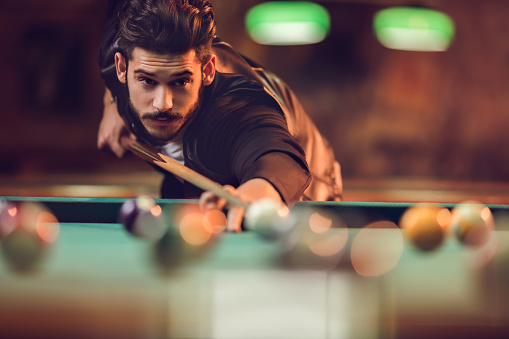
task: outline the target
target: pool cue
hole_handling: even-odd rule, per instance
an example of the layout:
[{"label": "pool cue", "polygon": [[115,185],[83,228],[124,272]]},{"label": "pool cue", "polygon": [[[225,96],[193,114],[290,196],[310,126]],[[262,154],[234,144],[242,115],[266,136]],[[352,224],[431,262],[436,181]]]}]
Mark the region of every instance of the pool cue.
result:
[{"label": "pool cue", "polygon": [[133,154],[175,175],[188,182],[205,191],[209,191],[217,196],[226,200],[229,204],[246,208],[250,205],[237,196],[224,190],[221,185],[180,163],[157,151],[148,146],[136,141],[126,138],[122,138],[121,142],[123,146],[131,150]]}]

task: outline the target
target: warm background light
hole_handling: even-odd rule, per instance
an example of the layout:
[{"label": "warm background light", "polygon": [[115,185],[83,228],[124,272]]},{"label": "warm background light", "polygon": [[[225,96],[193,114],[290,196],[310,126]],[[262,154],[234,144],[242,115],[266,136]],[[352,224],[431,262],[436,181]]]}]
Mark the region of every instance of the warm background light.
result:
[{"label": "warm background light", "polygon": [[[391,6],[415,5],[407,1],[364,0],[360,1],[332,0],[315,2],[328,11],[330,25],[326,38],[319,43],[303,45],[263,45],[250,38],[245,19],[251,8],[271,2],[259,0],[242,1],[213,0],[219,37],[233,46],[242,54],[277,74],[294,90],[298,98],[317,126],[333,147],[343,175],[346,201],[371,200],[457,202],[466,198],[455,193],[470,190],[471,197],[486,203],[500,203],[504,195],[509,201],[509,152],[507,136],[509,97],[507,44],[502,43],[509,28],[509,1],[491,0],[476,1],[450,0],[417,2],[449,16],[455,25],[448,51],[437,53],[396,50],[384,47],[378,40],[372,27],[376,13]],[[20,57],[14,52],[1,53],[0,58],[2,105],[0,131],[0,181],[0,195],[97,197],[132,198],[144,193],[158,198],[162,175],[146,163],[134,157],[119,159],[105,152],[98,152],[96,139],[103,101],[104,85],[98,70],[97,51],[103,31],[107,2],[103,0],[72,1],[54,0],[48,2],[0,0],[0,29],[10,34],[0,35],[0,43],[5,51],[31,51]],[[415,13],[408,21],[414,27],[425,27],[430,24]]]}]

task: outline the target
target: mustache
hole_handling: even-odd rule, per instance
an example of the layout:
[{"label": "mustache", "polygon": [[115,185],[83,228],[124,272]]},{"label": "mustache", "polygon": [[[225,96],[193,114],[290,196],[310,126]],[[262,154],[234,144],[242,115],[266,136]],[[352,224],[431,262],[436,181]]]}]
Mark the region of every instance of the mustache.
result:
[{"label": "mustache", "polygon": [[141,119],[179,119],[183,118],[182,114],[181,114],[177,112],[163,111],[155,111],[157,112],[152,112],[144,113],[141,117]]}]

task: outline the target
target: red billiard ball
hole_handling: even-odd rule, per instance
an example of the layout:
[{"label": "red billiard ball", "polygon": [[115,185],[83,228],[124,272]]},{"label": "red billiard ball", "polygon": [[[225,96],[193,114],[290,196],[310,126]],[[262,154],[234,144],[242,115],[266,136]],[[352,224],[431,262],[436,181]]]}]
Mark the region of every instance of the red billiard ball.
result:
[{"label": "red billiard ball", "polygon": [[406,209],[399,221],[399,227],[404,230],[407,239],[417,248],[423,251],[430,251],[435,249],[441,244],[445,237],[446,231],[450,221],[450,211],[443,206],[431,204],[418,204]]},{"label": "red billiard ball", "polygon": [[451,222],[449,228],[451,233],[462,243],[468,246],[475,247],[484,245],[488,240],[494,228],[494,219],[490,209],[486,205],[475,202],[464,202],[457,205],[452,209],[451,216]]},{"label": "red billiard ball", "polygon": [[[58,238],[60,227],[55,216],[46,208],[42,204],[33,202],[18,202],[20,203],[10,204],[8,210],[9,218],[5,218],[5,213],[1,220],[4,226],[8,224],[8,228],[2,227],[3,232],[3,236],[1,244],[1,250],[4,258],[7,264],[13,271],[25,273],[35,271],[43,261],[47,254],[50,247]],[[3,223],[7,219],[9,223]],[[10,232],[6,232],[7,228]]]},{"label": "red billiard ball", "polygon": [[134,236],[151,241],[155,241],[161,238],[166,230],[166,223],[164,213],[160,205],[157,204],[154,199],[146,196],[137,197],[139,198],[126,200],[122,205],[119,212],[119,221],[127,231]]}]

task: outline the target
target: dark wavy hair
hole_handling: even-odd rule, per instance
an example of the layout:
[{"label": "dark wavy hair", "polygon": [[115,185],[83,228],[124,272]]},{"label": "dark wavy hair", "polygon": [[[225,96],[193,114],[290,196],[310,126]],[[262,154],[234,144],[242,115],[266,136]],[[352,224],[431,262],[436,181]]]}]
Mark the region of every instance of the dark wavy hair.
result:
[{"label": "dark wavy hair", "polygon": [[211,51],[211,45],[216,33],[216,27],[212,7],[209,1],[205,0],[128,0],[119,13],[118,21],[119,29],[119,49],[128,60],[132,60],[132,51],[137,47],[154,53],[163,54],[169,53],[176,54],[184,54],[194,48],[199,60],[203,63]]}]

